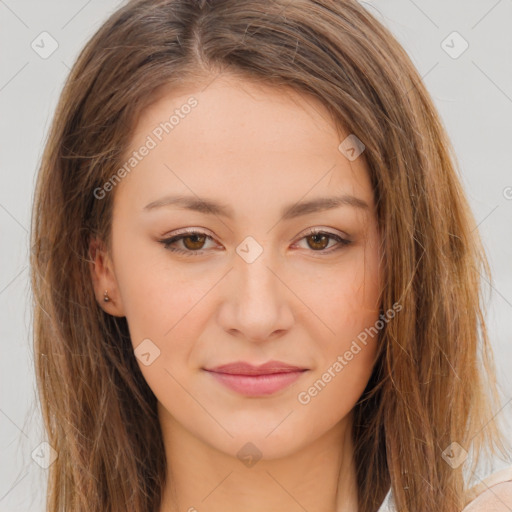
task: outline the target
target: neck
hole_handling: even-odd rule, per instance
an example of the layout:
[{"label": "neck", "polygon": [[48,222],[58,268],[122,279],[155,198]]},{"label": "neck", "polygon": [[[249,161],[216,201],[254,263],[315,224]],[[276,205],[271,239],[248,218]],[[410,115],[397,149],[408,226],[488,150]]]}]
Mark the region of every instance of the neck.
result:
[{"label": "neck", "polygon": [[216,449],[195,436],[174,420],[160,405],[159,412],[167,460],[168,476],[164,489],[160,512],[212,512],[233,510],[279,512],[310,510],[318,512],[357,512],[357,490],[351,430],[351,414],[346,417],[320,438],[284,457],[268,460],[264,456],[253,465],[246,465],[237,458]]}]

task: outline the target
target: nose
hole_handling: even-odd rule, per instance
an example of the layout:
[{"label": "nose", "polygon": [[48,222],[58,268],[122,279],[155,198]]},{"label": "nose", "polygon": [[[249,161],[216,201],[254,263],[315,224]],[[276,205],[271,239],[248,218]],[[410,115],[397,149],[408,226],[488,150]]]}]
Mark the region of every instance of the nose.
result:
[{"label": "nose", "polygon": [[220,307],[219,320],[223,329],[230,334],[249,341],[260,343],[282,335],[292,327],[294,320],[294,316],[291,308],[290,299],[294,295],[286,285],[286,278],[280,270],[275,261],[268,257],[265,250],[252,264],[237,256],[235,260],[234,267],[227,276],[226,291],[225,299]]}]

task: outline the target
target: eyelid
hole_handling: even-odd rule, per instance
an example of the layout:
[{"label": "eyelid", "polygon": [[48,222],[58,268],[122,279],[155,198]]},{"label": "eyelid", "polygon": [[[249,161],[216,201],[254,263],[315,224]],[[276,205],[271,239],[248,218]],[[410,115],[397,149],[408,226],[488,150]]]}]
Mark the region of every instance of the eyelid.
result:
[{"label": "eyelid", "polygon": [[[348,233],[342,232],[333,228],[321,226],[314,226],[316,227],[308,228],[297,236],[300,238],[302,238],[306,236],[319,233],[323,233],[328,234],[334,236],[340,236],[338,237],[348,240],[346,241],[351,241],[351,237]],[[336,231],[337,232],[333,232],[333,230]]]},{"label": "eyelid", "polygon": [[166,236],[166,238],[172,238],[180,235],[187,234],[199,234],[207,236],[214,238],[210,231],[205,228],[197,227],[198,228],[193,227],[191,228],[183,228],[178,230],[170,235]]}]

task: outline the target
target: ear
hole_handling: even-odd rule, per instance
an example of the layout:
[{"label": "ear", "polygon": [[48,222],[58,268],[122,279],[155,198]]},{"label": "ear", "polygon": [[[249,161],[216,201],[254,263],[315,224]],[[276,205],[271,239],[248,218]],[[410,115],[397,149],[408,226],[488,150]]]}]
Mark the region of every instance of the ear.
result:
[{"label": "ear", "polygon": [[[89,265],[96,299],[102,309],[107,313],[112,315],[121,317],[125,316],[122,302],[110,254],[106,249],[104,243],[98,238],[92,238],[90,242],[89,249],[90,258]],[[105,291],[107,291],[109,300],[104,301]]]}]

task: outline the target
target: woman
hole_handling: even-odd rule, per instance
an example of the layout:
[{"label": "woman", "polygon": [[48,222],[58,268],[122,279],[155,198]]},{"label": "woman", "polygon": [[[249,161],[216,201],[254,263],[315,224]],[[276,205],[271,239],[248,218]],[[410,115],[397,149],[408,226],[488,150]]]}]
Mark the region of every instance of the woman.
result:
[{"label": "woman", "polygon": [[50,468],[47,510],[100,511],[335,510],[339,512],[488,510],[492,499],[510,508],[510,471],[494,480],[496,493],[468,486],[482,455],[507,451],[492,412],[499,408],[491,351],[479,298],[479,272],[488,268],[458,176],[448,139],[422,81],[404,51],[388,31],[355,1],[234,1],[134,0],[113,14],[84,48],[63,91],[38,177],[33,219],[36,371],[49,442],[59,455]]}]

